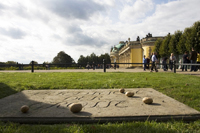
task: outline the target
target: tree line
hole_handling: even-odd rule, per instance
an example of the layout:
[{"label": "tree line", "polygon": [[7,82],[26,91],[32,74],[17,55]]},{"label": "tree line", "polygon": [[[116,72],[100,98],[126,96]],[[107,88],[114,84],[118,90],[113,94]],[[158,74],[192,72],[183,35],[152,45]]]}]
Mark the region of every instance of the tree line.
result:
[{"label": "tree line", "polygon": [[184,31],[180,31],[180,30],[175,31],[175,33],[171,35],[170,33],[162,40],[163,39],[158,39],[155,43],[154,52],[156,52],[158,57],[160,58],[163,57],[170,56],[170,53],[174,53],[175,55],[184,54],[187,50],[187,52],[191,51],[192,47],[197,51],[200,51],[200,21],[197,21],[190,27],[184,29]]},{"label": "tree line", "polygon": [[[108,53],[102,54],[99,56],[98,56],[94,53],[90,54],[92,55],[88,55],[86,56],[80,55],[79,59],[78,60],[77,64],[85,64],[89,63],[92,64],[93,62],[97,64],[101,64],[103,63],[103,59],[105,59],[107,64],[110,64],[111,63],[110,56]],[[61,51],[54,57],[52,62],[43,62],[44,65],[49,64],[57,64],[58,66],[62,66],[62,64],[76,64],[76,63],[72,57],[63,51]],[[18,62],[12,61],[8,61],[6,62],[0,62],[0,66],[2,64],[13,64],[11,65],[16,64],[17,66]],[[36,61],[34,61],[34,64],[38,64],[38,62]],[[32,62],[31,60],[29,64],[32,64]]]},{"label": "tree line", "polygon": [[85,57],[82,55],[80,56],[78,60],[78,64],[91,63],[95,62],[93,63],[98,64],[103,64],[103,59],[106,60],[106,63],[109,64],[111,63],[110,56],[108,53],[102,54],[99,56],[98,56],[94,53],[90,54],[92,55],[88,55]]},{"label": "tree line", "polygon": [[[82,64],[93,63],[93,62],[97,64],[101,64],[103,63],[103,59],[107,60],[106,61],[106,63],[110,63],[111,62],[110,59],[110,55],[108,53],[102,54],[99,56],[98,56],[94,53],[91,54],[86,56],[80,55],[79,60],[78,58],[77,64]],[[53,59],[52,64],[61,64],[72,63],[76,63],[73,58],[70,57],[72,56],[70,56],[63,51],[60,51]]]}]

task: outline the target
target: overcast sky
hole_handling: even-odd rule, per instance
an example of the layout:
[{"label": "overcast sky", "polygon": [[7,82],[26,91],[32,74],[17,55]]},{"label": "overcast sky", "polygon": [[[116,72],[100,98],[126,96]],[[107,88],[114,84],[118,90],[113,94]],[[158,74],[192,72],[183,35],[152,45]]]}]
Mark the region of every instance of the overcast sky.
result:
[{"label": "overcast sky", "polygon": [[87,56],[94,52],[97,55],[109,53],[111,46],[117,45],[121,41],[126,41],[130,37],[131,41],[136,41],[137,35],[141,38],[145,37],[147,33],[152,33],[153,36],[165,36],[170,32],[172,35],[175,31],[179,30],[183,31],[186,27],[190,27],[195,22],[200,20],[200,0],[0,0],[0,62],[14,61],[26,64],[33,60],[37,61],[38,63],[42,63],[45,61],[51,62],[58,52],[64,51],[76,61],[77,61],[80,55]]}]

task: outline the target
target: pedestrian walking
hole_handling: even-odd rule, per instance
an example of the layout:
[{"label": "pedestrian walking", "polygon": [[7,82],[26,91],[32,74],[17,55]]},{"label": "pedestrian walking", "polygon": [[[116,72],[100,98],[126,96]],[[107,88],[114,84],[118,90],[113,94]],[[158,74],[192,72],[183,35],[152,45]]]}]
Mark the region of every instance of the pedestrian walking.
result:
[{"label": "pedestrian walking", "polygon": [[[169,62],[170,68],[172,72],[173,66],[173,64],[176,60],[176,58],[172,52],[170,58]],[[175,67],[174,69],[176,69]]]},{"label": "pedestrian walking", "polygon": [[143,59],[143,66],[145,72],[146,70],[147,58],[146,59],[144,54]]},{"label": "pedestrian walking", "polygon": [[156,63],[158,60],[156,57],[155,53],[153,53],[152,57],[151,61],[152,59],[152,65],[150,73],[151,72],[152,72],[153,70],[154,68],[157,73],[158,71],[156,67]]},{"label": "pedestrian walking", "polygon": [[[194,49],[193,47],[192,49],[190,59],[191,64],[195,64],[196,64],[197,58],[197,53]],[[192,65],[191,68],[190,72],[195,71],[196,71],[196,66],[194,65]]]},{"label": "pedestrian walking", "polygon": [[[188,52],[186,51],[183,56],[183,64],[186,63],[190,63],[188,55]],[[187,70],[187,65],[183,65],[182,67],[182,71],[184,71],[184,68],[186,72]]]},{"label": "pedestrian walking", "polygon": [[167,63],[168,57],[164,57],[162,62],[163,66],[163,70],[166,71],[168,70]]}]

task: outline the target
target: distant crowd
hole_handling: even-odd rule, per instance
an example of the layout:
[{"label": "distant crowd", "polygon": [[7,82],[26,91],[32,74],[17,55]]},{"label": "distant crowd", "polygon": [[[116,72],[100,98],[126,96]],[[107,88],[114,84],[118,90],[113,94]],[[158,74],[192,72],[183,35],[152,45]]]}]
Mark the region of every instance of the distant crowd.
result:
[{"label": "distant crowd", "polygon": [[[91,64],[88,62],[86,66],[86,67],[88,70],[91,69],[95,70],[96,69],[103,69],[103,64],[97,64],[94,62]],[[115,64],[114,65],[108,64],[106,64],[106,68],[115,68],[113,69],[119,68],[119,65]],[[81,67],[81,66],[80,65],[80,67]]]},{"label": "distant crowd", "polygon": [[[193,72],[200,71],[200,61],[200,57],[199,52],[195,51],[193,47],[192,50],[189,56],[188,52],[185,52],[182,58],[182,64],[183,62],[182,68],[181,66],[182,71],[187,71],[187,67],[189,63],[191,64],[190,71],[190,72],[195,71]],[[150,73],[151,72],[155,70],[157,72],[158,72],[157,67],[157,63],[159,63],[158,61],[158,57],[156,52],[152,53],[151,57],[147,57],[147,59],[145,55],[143,57],[143,62],[144,66],[143,64],[144,71],[146,71],[146,69],[150,69]],[[164,57],[162,60],[163,69],[164,71],[168,71],[168,65],[169,67],[169,68],[172,72],[174,62],[176,62],[176,58],[172,52],[170,56],[171,57]],[[151,68],[149,67],[149,63],[152,63]],[[193,65],[195,64],[199,64],[199,65]],[[185,64],[187,65],[184,65]]]}]

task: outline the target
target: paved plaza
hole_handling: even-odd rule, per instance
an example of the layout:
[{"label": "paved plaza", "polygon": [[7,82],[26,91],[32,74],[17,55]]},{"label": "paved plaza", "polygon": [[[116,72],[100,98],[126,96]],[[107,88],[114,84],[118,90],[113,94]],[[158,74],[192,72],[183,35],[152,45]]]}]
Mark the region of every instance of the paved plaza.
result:
[{"label": "paved plaza", "polygon": [[[37,73],[38,72],[104,72],[104,70],[102,69],[94,69],[96,70],[91,69],[87,70],[89,69],[62,69],[58,70],[35,70],[33,71]],[[128,69],[124,68],[119,68],[115,69],[111,68],[112,69],[106,69],[106,72],[131,72],[129,73],[137,72],[149,72],[151,71],[147,69],[146,71],[145,71],[141,68]],[[190,72],[189,68],[188,71],[183,71],[180,69],[176,69],[176,73],[178,74],[182,74],[191,75],[200,76],[200,71],[192,72]],[[26,72],[31,73],[31,70],[1,70],[0,72]],[[170,70],[166,71],[163,71],[163,69],[158,69],[158,72],[167,73],[173,73],[175,72]]]}]

